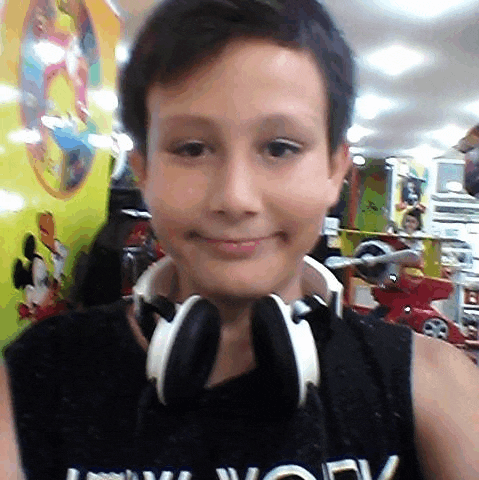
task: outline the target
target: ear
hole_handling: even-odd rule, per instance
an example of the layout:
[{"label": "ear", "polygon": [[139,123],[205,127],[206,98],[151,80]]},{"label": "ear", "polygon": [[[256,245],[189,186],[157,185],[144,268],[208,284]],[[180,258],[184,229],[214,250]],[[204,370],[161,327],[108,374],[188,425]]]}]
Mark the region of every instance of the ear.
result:
[{"label": "ear", "polygon": [[34,257],[36,249],[36,245],[35,238],[32,234],[28,234],[25,238],[24,243],[24,255],[28,260],[32,261]]},{"label": "ear", "polygon": [[143,190],[146,180],[147,176],[147,172],[146,159],[136,148],[129,153],[128,161],[134,173],[138,180],[138,187]]},{"label": "ear", "polygon": [[329,181],[334,189],[336,193],[336,197],[338,197],[342,187],[344,179],[348,173],[352,165],[352,161],[349,149],[349,145],[346,143],[341,143],[336,149],[331,158],[331,165]]}]

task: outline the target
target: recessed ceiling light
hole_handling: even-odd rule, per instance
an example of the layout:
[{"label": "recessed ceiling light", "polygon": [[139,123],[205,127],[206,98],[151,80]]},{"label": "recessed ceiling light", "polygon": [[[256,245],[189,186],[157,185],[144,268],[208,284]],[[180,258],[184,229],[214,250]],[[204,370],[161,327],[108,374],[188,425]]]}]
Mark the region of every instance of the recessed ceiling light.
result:
[{"label": "recessed ceiling light", "polygon": [[357,166],[364,166],[366,162],[365,158],[361,155],[355,155],[353,158],[353,163]]},{"label": "recessed ceiling light", "polygon": [[441,144],[447,147],[451,147],[457,144],[462,137],[467,133],[467,129],[465,129],[453,124],[449,124],[439,129],[431,132],[430,131],[429,136]]},{"label": "recessed ceiling light", "polygon": [[402,0],[399,2],[396,0],[383,0],[381,3],[381,7],[387,8],[389,10],[401,13],[409,17],[416,17],[422,19],[430,19],[439,17],[454,10],[467,7],[478,0],[474,0]]},{"label": "recessed ceiling light", "polygon": [[350,154],[354,155],[359,154],[361,154],[363,152],[363,148],[359,147],[357,147],[351,146],[349,149]]},{"label": "recessed ceiling light", "polygon": [[374,132],[373,131],[373,130],[363,127],[359,125],[356,124],[349,128],[347,134],[347,141],[353,144],[358,142],[365,136],[369,135]]},{"label": "recessed ceiling light", "polygon": [[355,114],[361,118],[369,120],[373,119],[382,112],[391,109],[396,103],[390,99],[385,97],[381,97],[374,94],[365,94],[358,97],[355,103]]},{"label": "recessed ceiling light", "polygon": [[385,163],[392,166],[396,165],[398,163],[398,159],[395,157],[389,157],[385,159]]},{"label": "recessed ceiling light", "polygon": [[364,61],[372,67],[388,75],[395,76],[399,75],[424,63],[426,56],[418,51],[400,44],[394,44],[376,51],[364,57]]},{"label": "recessed ceiling light", "polygon": [[438,156],[442,154],[444,150],[433,147],[428,144],[422,144],[418,146],[411,149],[406,150],[405,153],[413,158],[424,162],[429,161]]},{"label": "recessed ceiling light", "polygon": [[466,105],[465,110],[475,115],[479,118],[479,100],[478,100]]}]

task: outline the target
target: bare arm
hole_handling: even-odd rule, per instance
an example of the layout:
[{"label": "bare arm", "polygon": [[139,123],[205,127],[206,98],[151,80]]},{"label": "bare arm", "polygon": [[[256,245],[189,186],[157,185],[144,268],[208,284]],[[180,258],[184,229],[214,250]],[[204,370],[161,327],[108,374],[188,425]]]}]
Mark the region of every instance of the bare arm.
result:
[{"label": "bare arm", "polygon": [[412,379],[417,451],[426,478],[432,480],[479,480],[479,369],[463,353],[447,343],[414,334],[413,375]]},{"label": "bare arm", "polygon": [[23,480],[23,476],[20,465],[17,448],[10,401],[10,397],[8,385],[7,373],[4,365],[0,364],[0,478],[7,480]]}]

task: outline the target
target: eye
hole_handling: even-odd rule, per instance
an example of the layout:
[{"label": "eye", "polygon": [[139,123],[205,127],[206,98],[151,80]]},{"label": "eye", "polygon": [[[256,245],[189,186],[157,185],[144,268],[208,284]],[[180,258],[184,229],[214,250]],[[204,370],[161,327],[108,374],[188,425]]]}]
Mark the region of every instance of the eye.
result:
[{"label": "eye", "polygon": [[205,144],[199,141],[190,141],[175,147],[172,151],[173,154],[183,157],[201,157],[207,152],[207,148]]},{"label": "eye", "polygon": [[301,152],[301,145],[295,142],[290,141],[285,139],[277,139],[268,143],[265,148],[267,155],[274,158],[283,158],[290,155],[295,155]]}]

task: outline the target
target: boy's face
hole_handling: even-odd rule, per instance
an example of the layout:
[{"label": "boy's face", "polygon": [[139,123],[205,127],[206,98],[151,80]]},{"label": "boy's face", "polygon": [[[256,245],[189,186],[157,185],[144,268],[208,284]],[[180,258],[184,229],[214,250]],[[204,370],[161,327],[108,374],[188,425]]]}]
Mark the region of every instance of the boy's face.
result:
[{"label": "boy's face", "polygon": [[152,85],[147,95],[148,123],[148,148],[146,165],[139,160],[133,163],[151,213],[153,226],[164,249],[175,261],[178,269],[181,297],[196,293],[212,298],[252,299],[275,292],[290,300],[300,296],[299,282],[302,257],[313,247],[327,209],[335,203],[349,165],[347,150],[341,146],[330,160],[328,153],[328,104],[324,84],[315,61],[306,51],[289,49],[265,40],[248,39],[231,42],[218,58],[171,86]]},{"label": "boy's face", "polygon": [[404,220],[404,230],[410,235],[412,235],[415,231],[419,229],[419,222],[417,218],[411,215],[406,215],[406,216]]}]

